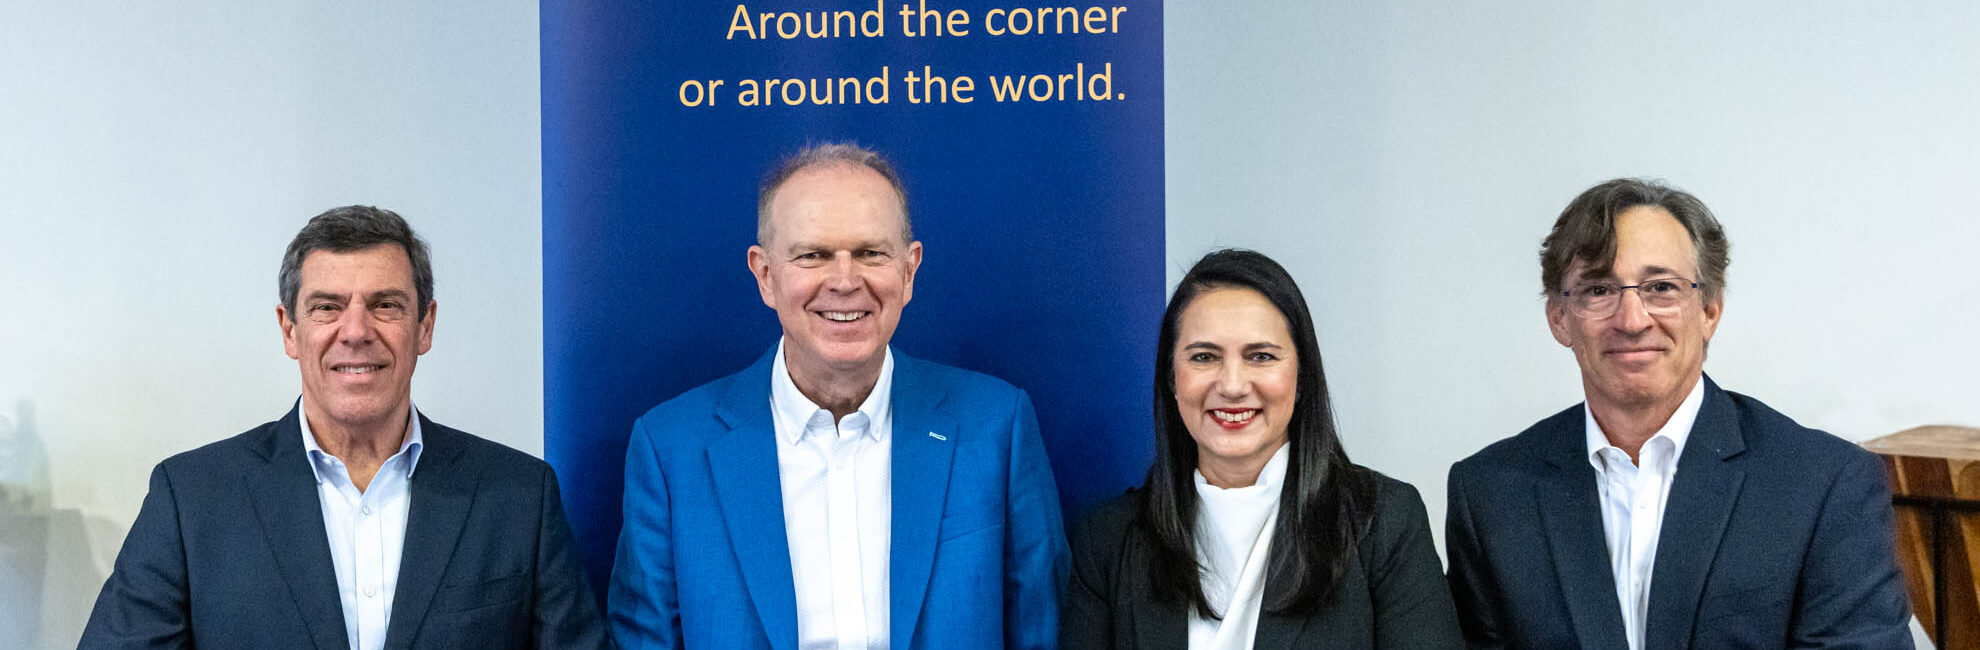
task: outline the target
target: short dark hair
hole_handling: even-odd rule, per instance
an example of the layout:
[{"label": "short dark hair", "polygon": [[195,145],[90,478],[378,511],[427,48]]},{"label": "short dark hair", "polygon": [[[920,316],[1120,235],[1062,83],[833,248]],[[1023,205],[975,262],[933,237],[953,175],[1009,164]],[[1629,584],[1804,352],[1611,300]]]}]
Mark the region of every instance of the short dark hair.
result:
[{"label": "short dark hair", "polygon": [[866,168],[876,173],[888,182],[898,197],[902,218],[902,236],[904,241],[914,241],[906,194],[901,179],[891,164],[880,153],[851,142],[840,142],[810,145],[785,158],[766,175],[759,188],[757,232],[757,244],[765,245],[771,234],[770,206],[778,189],[793,176],[808,169],[841,165]]},{"label": "short dark hair", "polygon": [[1271,543],[1268,589],[1262,605],[1266,611],[1281,615],[1312,611],[1327,602],[1373,516],[1376,486],[1373,472],[1350,462],[1338,438],[1313,322],[1300,290],[1285,269],[1265,255],[1248,250],[1226,249],[1207,254],[1188,271],[1168,304],[1161,326],[1156,353],[1154,391],[1155,457],[1147,476],[1138,522],[1153,551],[1148,573],[1156,597],[1193,607],[1206,618],[1222,617],[1211,610],[1202,587],[1195,532],[1198,503],[1193,477],[1198,465],[1197,446],[1185,425],[1175,400],[1174,357],[1181,315],[1200,294],[1225,287],[1257,291],[1285,317],[1298,361],[1295,403],[1288,427],[1289,460]]},{"label": "short dark hair", "polygon": [[328,210],[310,219],[289,244],[282,261],[278,277],[279,298],[294,323],[301,278],[300,271],[305,258],[312,252],[320,250],[342,253],[356,251],[384,244],[396,244],[404,250],[409,260],[418,300],[418,319],[423,320],[433,299],[433,278],[427,245],[399,215],[389,210],[370,206],[352,205]]},{"label": "short dark hair", "polygon": [[1620,177],[1597,185],[1578,195],[1559,215],[1539,252],[1542,269],[1543,290],[1550,300],[1561,295],[1566,280],[1565,275],[1575,260],[1583,260],[1600,273],[1612,265],[1616,254],[1615,218],[1620,213],[1636,206],[1654,206],[1669,212],[1687,231],[1693,244],[1700,278],[1696,278],[1708,302],[1720,299],[1726,287],[1726,269],[1730,261],[1729,242],[1719,222],[1706,205],[1694,195],[1653,180]]}]

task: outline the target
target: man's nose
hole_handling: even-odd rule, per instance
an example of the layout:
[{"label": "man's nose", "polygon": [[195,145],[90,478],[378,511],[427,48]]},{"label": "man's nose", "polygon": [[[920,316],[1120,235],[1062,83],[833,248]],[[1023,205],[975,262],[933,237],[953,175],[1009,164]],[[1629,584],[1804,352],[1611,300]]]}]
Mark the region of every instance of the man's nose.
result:
[{"label": "man's nose", "polygon": [[1654,322],[1642,297],[1640,288],[1630,288],[1620,291],[1618,311],[1611,320],[1619,330],[1631,332],[1641,332],[1652,326]]},{"label": "man's nose", "polygon": [[842,251],[835,254],[826,268],[826,285],[829,289],[845,291],[856,289],[858,285],[858,278],[856,265],[850,251]]},{"label": "man's nose", "polygon": [[362,307],[355,307],[341,311],[335,325],[338,342],[354,345],[369,343],[375,339],[376,329],[369,309]]}]

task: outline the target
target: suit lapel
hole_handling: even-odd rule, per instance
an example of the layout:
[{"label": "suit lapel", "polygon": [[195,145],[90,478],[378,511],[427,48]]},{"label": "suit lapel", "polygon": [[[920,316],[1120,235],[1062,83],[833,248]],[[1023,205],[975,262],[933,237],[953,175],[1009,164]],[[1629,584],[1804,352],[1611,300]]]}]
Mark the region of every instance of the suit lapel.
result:
[{"label": "suit lapel", "polygon": [[458,542],[471,507],[478,477],[465,470],[458,457],[466,447],[462,434],[428,420],[421,415],[423,442],[419,460],[413,471],[405,536],[401,553],[401,564],[386,637],[385,648],[410,648],[437,591]]},{"label": "suit lapel", "polygon": [[896,353],[892,395],[892,466],[890,542],[890,634],[894,647],[915,648],[913,635],[929,586],[955,447],[961,433],[953,417],[939,410],[949,386],[937,384],[929,377],[922,362]]},{"label": "suit lapel", "polygon": [[1593,469],[1586,457],[1585,417],[1581,411],[1571,409],[1556,425],[1541,446],[1548,467],[1534,495],[1569,614],[1583,648],[1627,648],[1627,643],[1606,544],[1601,536],[1603,529]]},{"label": "suit lapel", "polygon": [[1708,379],[1704,379],[1704,399],[1675,474],[1665,509],[1653,571],[1645,643],[1646,647],[1682,647],[1688,644],[1706,579],[1743,483],[1744,473],[1726,460],[1744,451],[1744,442],[1733,403],[1727,394]]},{"label": "suit lapel", "polygon": [[279,571],[318,650],[345,650],[348,645],[338,586],[314,476],[303,453],[299,411],[293,408],[256,447],[266,462],[247,474],[252,503]]},{"label": "suit lapel", "polygon": [[718,403],[716,413],[731,430],[708,446],[707,455],[721,510],[749,594],[772,647],[792,650],[797,639],[794,581],[784,520],[776,439],[769,406],[770,373],[775,347],[743,373],[739,374]]}]

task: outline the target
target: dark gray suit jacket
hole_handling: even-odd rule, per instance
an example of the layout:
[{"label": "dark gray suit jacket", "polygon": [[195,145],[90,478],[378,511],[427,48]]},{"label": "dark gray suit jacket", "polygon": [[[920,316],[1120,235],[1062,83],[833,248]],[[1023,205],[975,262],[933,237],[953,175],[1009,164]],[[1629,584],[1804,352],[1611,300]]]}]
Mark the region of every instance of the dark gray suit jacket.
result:
[{"label": "dark gray suit jacket", "polygon": [[[1377,473],[1377,503],[1374,516],[1327,604],[1306,616],[1281,616],[1262,611],[1254,639],[1257,650],[1297,648],[1379,649],[1462,648],[1450,594],[1442,576],[1421,497],[1412,486]],[[1101,505],[1083,518],[1072,535],[1074,574],[1063,601],[1061,644],[1064,650],[1151,648],[1185,649],[1188,645],[1188,613],[1184,604],[1156,600],[1147,577],[1152,544],[1137,528],[1141,494],[1138,489]],[[1278,577],[1267,576],[1268,591]]]},{"label": "dark gray suit jacket", "polygon": [[[298,412],[292,409],[283,419],[163,461],[152,473],[149,492],[91,615],[79,648],[216,648],[349,650],[343,615],[317,488],[303,450]],[[402,559],[385,648],[604,648],[609,643],[597,604],[575,557],[552,469],[539,459],[421,418],[424,448],[414,475]]]},{"label": "dark gray suit jacket", "polygon": [[[1654,562],[1645,639],[1645,648],[1911,648],[1908,601],[1895,558],[1893,515],[1884,467],[1873,454],[1834,436],[1803,427],[1752,398],[1722,390],[1707,377],[1703,402],[1671,485]],[[1626,642],[1598,504],[1594,470],[1587,457],[1584,406],[1574,406],[1453,466],[1450,474],[1446,545],[1450,560],[1450,583],[1469,642],[1476,648],[1626,648]]]}]

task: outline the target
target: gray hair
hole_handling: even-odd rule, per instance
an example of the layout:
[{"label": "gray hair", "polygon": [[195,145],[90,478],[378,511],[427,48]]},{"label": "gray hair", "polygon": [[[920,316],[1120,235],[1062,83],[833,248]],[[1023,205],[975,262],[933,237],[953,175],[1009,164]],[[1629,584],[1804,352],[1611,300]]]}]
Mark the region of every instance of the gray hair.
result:
[{"label": "gray hair", "polygon": [[1730,262],[1729,242],[1718,220],[1699,198],[1691,194],[1654,180],[1619,178],[1596,185],[1577,196],[1560,214],[1539,250],[1544,292],[1551,299],[1560,295],[1567,271],[1575,260],[1585,261],[1599,272],[1608,269],[1613,263],[1616,253],[1615,217],[1632,207],[1651,206],[1665,209],[1686,229],[1693,245],[1700,277],[1696,279],[1708,302],[1720,299],[1726,286],[1726,269]]},{"label": "gray hair", "polygon": [[293,239],[285,252],[278,277],[279,298],[294,322],[300,283],[300,270],[304,260],[312,252],[320,250],[342,253],[356,251],[384,244],[396,244],[406,252],[410,263],[418,301],[418,319],[424,320],[433,297],[433,278],[427,245],[399,215],[391,211],[370,206],[351,205],[332,209],[312,218]]},{"label": "gray hair", "polygon": [[902,241],[914,242],[911,220],[907,207],[907,199],[901,179],[890,163],[877,152],[850,142],[811,145],[784,159],[765,177],[759,189],[757,232],[757,243],[762,246],[770,239],[771,231],[770,207],[776,193],[784,183],[800,172],[814,168],[837,166],[863,167],[876,173],[888,182],[899,199],[902,218]]}]

